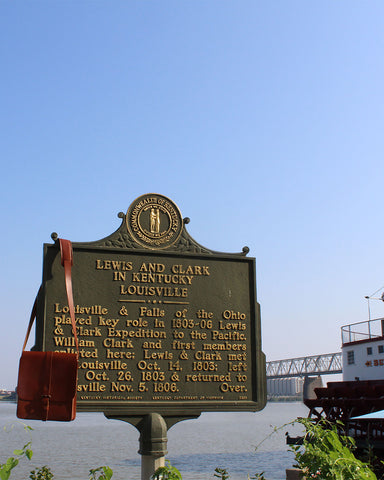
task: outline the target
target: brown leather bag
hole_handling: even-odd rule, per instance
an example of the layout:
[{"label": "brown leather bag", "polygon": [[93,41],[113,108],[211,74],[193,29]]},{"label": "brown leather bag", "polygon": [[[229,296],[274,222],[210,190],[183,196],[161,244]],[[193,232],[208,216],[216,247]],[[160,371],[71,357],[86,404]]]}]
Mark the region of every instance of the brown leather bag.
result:
[{"label": "brown leather bag", "polygon": [[36,351],[25,351],[29,335],[36,315],[37,305],[37,296],[33,307],[20,361],[19,366],[17,393],[17,418],[28,419],[62,421],[69,421],[74,419],[76,415],[76,402],[77,380],[78,358],[79,352],[75,321],[71,274],[71,267],[73,263],[73,255],[71,241],[60,239],[61,262],[64,267],[66,289],[69,308],[77,353],[44,352]]}]

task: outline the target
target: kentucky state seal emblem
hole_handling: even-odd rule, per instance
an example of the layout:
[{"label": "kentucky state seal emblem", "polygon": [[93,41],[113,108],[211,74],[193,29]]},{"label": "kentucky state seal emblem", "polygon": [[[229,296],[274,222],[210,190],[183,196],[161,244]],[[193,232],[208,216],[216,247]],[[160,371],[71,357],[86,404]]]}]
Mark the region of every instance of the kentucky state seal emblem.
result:
[{"label": "kentucky state seal emblem", "polygon": [[164,196],[157,194],[147,194],[139,197],[131,204],[127,212],[126,217],[127,228],[133,239],[140,245],[150,249],[164,249],[172,245],[177,241],[181,234],[183,226],[182,218],[179,209],[171,200]]}]

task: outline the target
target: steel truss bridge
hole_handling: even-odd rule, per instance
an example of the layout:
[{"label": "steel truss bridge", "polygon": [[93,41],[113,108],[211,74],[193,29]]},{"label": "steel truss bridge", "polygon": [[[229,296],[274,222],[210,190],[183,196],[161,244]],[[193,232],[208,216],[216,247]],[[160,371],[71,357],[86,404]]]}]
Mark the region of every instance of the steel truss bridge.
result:
[{"label": "steel truss bridge", "polygon": [[323,354],[319,355],[303,357],[267,362],[266,367],[266,371],[267,379],[271,379],[295,377],[303,377],[311,375],[320,375],[337,374],[342,373],[342,356],[341,351],[337,353]]}]

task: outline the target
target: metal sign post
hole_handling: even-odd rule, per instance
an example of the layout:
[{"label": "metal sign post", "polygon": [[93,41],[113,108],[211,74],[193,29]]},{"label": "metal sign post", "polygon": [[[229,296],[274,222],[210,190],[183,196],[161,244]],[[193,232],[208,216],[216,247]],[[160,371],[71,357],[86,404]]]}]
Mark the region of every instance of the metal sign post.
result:
[{"label": "metal sign post", "polygon": [[200,415],[180,417],[167,417],[163,418],[159,413],[151,413],[142,417],[138,416],[123,416],[105,415],[110,419],[121,420],[129,423],[136,427],[140,433],[139,441],[140,447],[138,452],[141,456],[141,480],[149,480],[158,468],[165,465],[165,455],[168,453],[167,448],[167,430],[180,421],[197,418]]}]

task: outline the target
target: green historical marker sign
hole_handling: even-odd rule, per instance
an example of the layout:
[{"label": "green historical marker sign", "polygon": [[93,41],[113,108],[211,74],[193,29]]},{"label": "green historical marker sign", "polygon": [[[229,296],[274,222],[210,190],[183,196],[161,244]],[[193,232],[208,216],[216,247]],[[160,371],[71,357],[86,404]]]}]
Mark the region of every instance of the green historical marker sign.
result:
[{"label": "green historical marker sign", "polygon": [[[264,408],[266,400],[265,375],[265,357],[261,350],[260,314],[256,296],[255,259],[246,256],[248,249],[238,254],[217,253],[203,247],[190,237],[177,207],[171,200],[159,194],[147,194],[133,201],[126,215],[118,214],[123,220],[119,230],[102,240],[88,243],[73,243],[74,261],[72,277],[76,322],[80,348],[78,383],[78,411],[103,411],[108,415],[144,415],[153,411],[165,415],[197,415],[203,411],[256,411]],[[37,349],[69,352],[75,352],[58,243],[44,245],[43,288],[39,301],[36,335]]]}]

